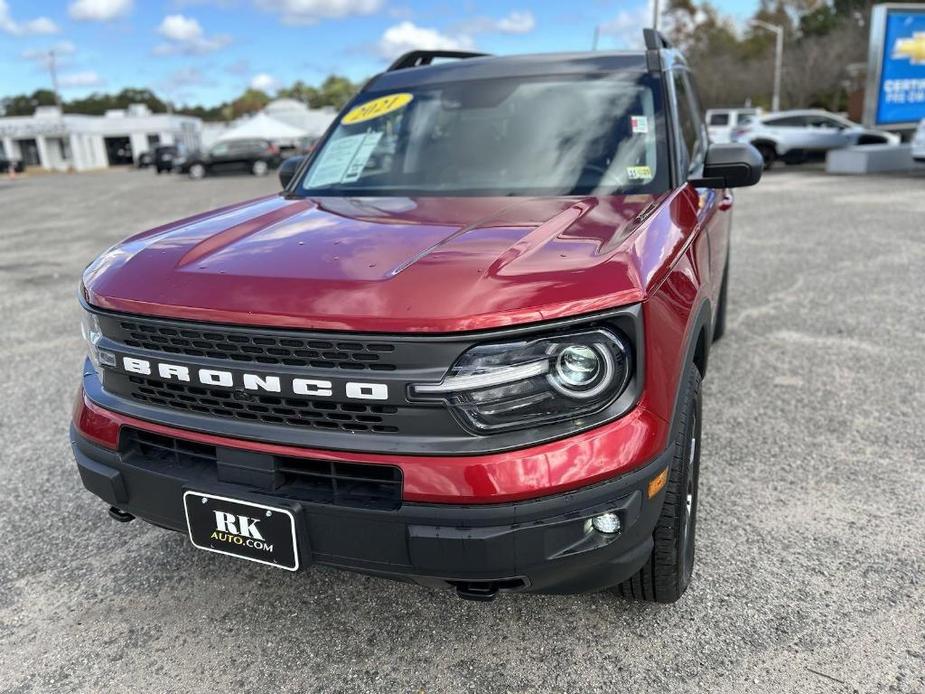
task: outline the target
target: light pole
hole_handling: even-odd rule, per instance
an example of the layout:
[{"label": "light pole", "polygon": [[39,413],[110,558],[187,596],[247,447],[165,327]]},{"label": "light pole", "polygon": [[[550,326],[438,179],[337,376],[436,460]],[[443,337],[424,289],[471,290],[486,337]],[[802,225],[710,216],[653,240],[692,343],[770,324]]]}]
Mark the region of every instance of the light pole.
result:
[{"label": "light pole", "polygon": [[61,102],[58,85],[56,65],[56,56],[54,50],[50,50],[48,53],[49,58],[48,63],[53,89],[56,106],[60,109],[61,107]]},{"label": "light pole", "polygon": [[659,27],[659,17],[660,13],[659,8],[659,0],[652,0],[653,6],[653,11],[652,28],[657,31]]},{"label": "light pole", "polygon": [[760,20],[752,19],[750,25],[759,27],[775,33],[776,37],[775,65],[774,76],[774,86],[772,100],[772,111],[776,112],[780,110],[780,96],[783,46],[784,26],[776,25]]}]

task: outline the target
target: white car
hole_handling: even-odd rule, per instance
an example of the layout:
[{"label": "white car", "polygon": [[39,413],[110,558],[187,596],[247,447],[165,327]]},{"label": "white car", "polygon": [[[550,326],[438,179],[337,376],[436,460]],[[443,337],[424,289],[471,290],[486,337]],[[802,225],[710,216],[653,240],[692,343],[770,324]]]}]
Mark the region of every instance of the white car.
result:
[{"label": "white car", "polygon": [[711,142],[720,143],[729,143],[734,129],[745,124],[750,120],[762,114],[759,108],[724,108],[707,110],[705,115]]},{"label": "white car", "polygon": [[750,142],[761,152],[767,169],[778,159],[790,164],[801,163],[811,158],[822,157],[830,150],[857,145],[878,144],[900,144],[899,136],[884,131],[868,129],[845,118],[823,110],[795,110],[775,113],[755,118],[732,132],[733,142]]},{"label": "white car", "polygon": [[925,163],[925,119],[923,119],[919,122],[912,144],[912,154],[913,158],[916,162]]}]

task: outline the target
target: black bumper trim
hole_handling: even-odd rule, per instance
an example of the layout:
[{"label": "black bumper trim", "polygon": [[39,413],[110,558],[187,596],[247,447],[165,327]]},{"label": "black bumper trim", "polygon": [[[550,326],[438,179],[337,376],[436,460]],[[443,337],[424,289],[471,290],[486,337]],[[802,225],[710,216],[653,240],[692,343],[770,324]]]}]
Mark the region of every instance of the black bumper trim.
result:
[{"label": "black bumper trim", "polygon": [[[273,503],[291,508],[298,518],[299,544],[303,564],[317,563],[363,573],[432,586],[456,587],[482,581],[519,586],[530,592],[572,593],[593,591],[614,585],[634,574],[648,558],[652,545],[651,535],[661,509],[664,491],[649,501],[646,497],[647,482],[670,463],[670,451],[638,469],[616,478],[569,492],[518,502],[482,505],[404,503],[398,510],[378,510],[294,501],[243,485],[220,482],[213,470],[184,470],[172,467],[161,472],[133,464],[118,453],[98,447],[71,428],[71,443],[84,486],[109,504],[159,526],[186,533],[182,501],[184,490],[195,490],[260,503]],[[589,528],[589,518],[607,511],[617,511],[624,529],[617,535],[604,535]]]}]

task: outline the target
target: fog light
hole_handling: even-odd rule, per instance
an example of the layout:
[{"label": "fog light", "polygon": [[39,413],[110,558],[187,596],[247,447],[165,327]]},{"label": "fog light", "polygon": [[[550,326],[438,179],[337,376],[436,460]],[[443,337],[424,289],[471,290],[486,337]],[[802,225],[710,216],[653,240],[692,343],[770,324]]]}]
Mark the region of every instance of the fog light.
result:
[{"label": "fog light", "polygon": [[607,534],[612,534],[620,532],[622,526],[619,518],[617,514],[612,512],[608,512],[592,518],[592,527],[599,532]]}]

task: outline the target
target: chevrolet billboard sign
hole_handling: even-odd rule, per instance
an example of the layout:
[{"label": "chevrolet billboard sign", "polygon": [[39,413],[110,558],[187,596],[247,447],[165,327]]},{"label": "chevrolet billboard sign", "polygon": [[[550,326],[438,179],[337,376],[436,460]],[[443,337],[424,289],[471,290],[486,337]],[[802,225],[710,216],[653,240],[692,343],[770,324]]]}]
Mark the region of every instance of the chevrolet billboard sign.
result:
[{"label": "chevrolet billboard sign", "polygon": [[885,4],[875,6],[872,11],[867,83],[865,95],[864,123],[869,127],[881,127],[889,129],[913,129],[921,119],[925,118],[925,4]]}]

